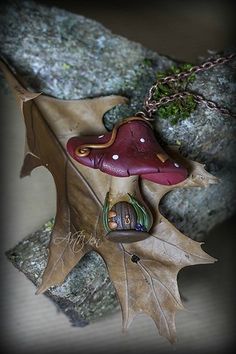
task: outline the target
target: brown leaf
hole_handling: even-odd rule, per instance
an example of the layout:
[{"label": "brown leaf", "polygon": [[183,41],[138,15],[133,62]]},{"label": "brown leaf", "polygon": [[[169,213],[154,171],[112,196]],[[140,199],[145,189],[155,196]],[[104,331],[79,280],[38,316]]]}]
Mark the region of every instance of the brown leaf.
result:
[{"label": "brown leaf", "polygon": [[[65,151],[65,146],[68,136],[76,134],[86,134],[90,128],[93,132],[98,125],[99,133],[106,131],[102,123],[102,117],[104,113],[115,105],[127,101],[123,97],[113,96],[82,100],[63,101],[35,93],[31,93],[24,89],[6,65],[2,61],[1,66],[18,99],[23,114],[26,127],[26,153],[24,162],[21,172],[21,176],[29,175],[32,169],[41,165],[47,168],[53,176],[57,193],[57,213],[49,247],[49,254],[48,263],[43,275],[41,284],[36,293],[42,293],[51,286],[61,283],[67,275],[84,254],[90,250],[89,241],[101,225],[101,202],[105,197],[105,192],[99,185],[108,183],[109,177],[98,171],[96,177],[98,192],[95,185],[91,188],[89,183],[94,174],[83,170],[81,174],[75,166],[77,164],[71,161]],[[70,219],[73,214],[73,220]]]},{"label": "brown leaf", "polygon": [[[24,117],[26,128],[26,150],[24,162],[21,172],[21,176],[28,175],[36,167],[41,165],[47,168],[53,176],[57,192],[57,213],[49,247],[49,254],[47,266],[42,277],[42,282],[36,293],[42,293],[51,286],[61,283],[75,265],[87,252],[94,250],[100,254],[105,261],[111,279],[116,289],[121,306],[123,317],[123,325],[126,329],[137,314],[146,313],[154,320],[161,334],[173,342],[176,336],[175,323],[175,317],[176,311],[183,308],[178,291],[177,276],[179,270],[186,266],[204,263],[213,263],[215,259],[206,254],[201,248],[201,244],[190,239],[180,232],[160,214],[158,206],[162,196],[175,188],[183,188],[196,186],[201,187],[216,182],[216,178],[205,171],[203,165],[183,159],[176,151],[171,150],[170,155],[189,169],[189,177],[183,182],[173,186],[162,186],[143,179],[140,183],[141,192],[138,187],[138,177],[129,177],[125,182],[120,178],[110,176],[98,170],[88,168],[71,159],[66,150],[66,144],[69,138],[76,135],[98,135],[106,132],[102,120],[104,113],[115,105],[127,102],[125,98],[117,96],[110,96],[91,99],[66,101],[53,98],[40,94],[29,92],[23,88],[6,65],[2,62],[1,67],[18,98]],[[102,209],[106,195],[111,186],[121,191],[131,185],[137,198],[151,207],[154,225],[151,229],[151,236],[142,241],[125,244],[114,243],[106,240],[102,220]]]}]

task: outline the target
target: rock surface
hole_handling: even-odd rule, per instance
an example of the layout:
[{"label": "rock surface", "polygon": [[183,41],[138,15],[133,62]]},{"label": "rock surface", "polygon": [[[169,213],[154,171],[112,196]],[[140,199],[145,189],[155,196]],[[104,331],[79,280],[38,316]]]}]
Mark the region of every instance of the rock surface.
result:
[{"label": "rock surface", "polygon": [[[70,274],[66,278],[62,285],[50,288],[45,294],[57,304],[60,310],[64,312],[69,318],[73,326],[84,326],[96,319],[96,320],[119,309],[119,305],[116,296],[115,290],[108,276],[105,265],[101,257],[96,252],[92,252],[84,257],[76,266]],[[41,275],[47,263],[47,249],[53,224],[53,221],[50,221],[41,228],[41,229],[25,238],[15,247],[7,252],[7,257],[14,265],[18,269],[24,273],[36,286],[39,285]]]},{"label": "rock surface", "polygon": [[[149,88],[156,79],[156,73],[165,70],[175,63],[170,59],[153,52],[135,43],[114,34],[95,21],[54,8],[48,8],[30,1],[17,1],[2,4],[0,32],[1,53],[15,69],[29,89],[64,99],[75,99],[113,94],[123,95],[130,98],[130,104],[120,106],[107,113],[104,120],[107,128],[111,128],[114,122],[135,113],[142,108],[142,103]],[[155,126],[157,133],[163,144],[180,144],[181,152],[187,157],[206,164],[207,170],[220,178],[221,182],[206,189],[175,190],[164,198],[161,204],[161,211],[182,231],[194,239],[203,239],[211,228],[230,217],[236,211],[236,195],[235,190],[236,162],[235,158],[236,144],[236,120],[229,116],[225,116],[202,105],[197,107],[190,117],[172,126],[168,120],[157,120]],[[74,323],[81,325],[117,307],[117,302],[113,288],[109,281],[104,265],[99,256],[92,254],[83,259],[75,268],[62,286],[52,289],[48,293],[70,317],[75,319]],[[235,95],[236,91],[236,83],[234,75],[235,61],[222,65],[205,72],[199,73],[193,83],[189,84],[188,89],[205,96],[221,105],[236,111]],[[9,251],[8,258],[36,284],[45,266],[47,257],[46,248],[50,233],[44,229],[22,241],[14,250]]]}]

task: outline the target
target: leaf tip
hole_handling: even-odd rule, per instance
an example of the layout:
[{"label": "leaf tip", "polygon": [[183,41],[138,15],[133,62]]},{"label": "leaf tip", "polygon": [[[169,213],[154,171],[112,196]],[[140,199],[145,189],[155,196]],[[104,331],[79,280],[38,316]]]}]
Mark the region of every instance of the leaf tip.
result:
[{"label": "leaf tip", "polygon": [[25,156],[24,160],[20,173],[20,178],[22,178],[26,176],[29,176],[33,170],[37,167],[41,166],[42,164],[41,160],[37,156],[32,154],[33,153],[27,153]]},{"label": "leaf tip", "polygon": [[178,340],[177,335],[175,329],[174,331],[166,335],[162,335],[170,342],[171,345],[175,345],[176,344]]},{"label": "leaf tip", "polygon": [[112,96],[104,96],[97,98],[92,99],[94,103],[96,103],[97,107],[98,105],[102,111],[102,115],[103,114],[116,106],[120,104],[127,104],[129,103],[129,99],[127,97],[115,95],[110,95]]},{"label": "leaf tip", "polygon": [[[184,182],[184,187],[207,187],[212,184],[218,184],[220,181],[220,179],[210,173],[205,169],[205,165],[196,161],[186,160],[186,166],[188,168],[189,172],[189,176]],[[189,165],[187,165],[188,162]]]},{"label": "leaf tip", "polygon": [[202,245],[203,245],[206,243],[202,241],[203,242],[198,242],[201,247],[202,250],[204,254],[205,258],[208,264],[209,263],[214,263],[218,261],[219,260],[211,256],[202,249]]},{"label": "leaf tip", "polygon": [[4,58],[0,56],[0,69],[3,73],[7,81],[12,88],[13,92],[16,94],[17,98],[24,102],[31,100],[41,95],[41,92],[39,93],[27,91],[22,85],[16,75],[12,70],[10,66]]},{"label": "leaf tip", "polygon": [[210,179],[209,177],[209,182],[207,183],[212,184],[217,184],[221,182],[221,179],[215,176],[211,175]]},{"label": "leaf tip", "polygon": [[36,290],[35,295],[39,295],[44,293],[48,288],[44,286],[44,285],[43,281]]},{"label": "leaf tip", "polygon": [[120,100],[120,104],[128,104],[130,100],[129,99],[129,98],[122,96],[118,96]]},{"label": "leaf tip", "polygon": [[177,342],[177,336],[175,335],[172,337],[168,338],[169,342],[173,345],[175,345]]},{"label": "leaf tip", "polygon": [[205,252],[206,256],[205,257],[206,263],[214,263],[218,261],[219,260],[211,256],[206,253]]},{"label": "leaf tip", "polygon": [[133,322],[134,316],[130,316],[130,315],[126,317],[123,317],[122,326],[122,330],[125,334],[127,332],[132,322]]}]

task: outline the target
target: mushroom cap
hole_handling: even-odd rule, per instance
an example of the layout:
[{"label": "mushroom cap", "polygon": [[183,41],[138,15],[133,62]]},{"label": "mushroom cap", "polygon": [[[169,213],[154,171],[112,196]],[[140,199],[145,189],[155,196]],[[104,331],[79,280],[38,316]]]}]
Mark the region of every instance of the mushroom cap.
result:
[{"label": "mushroom cap", "polygon": [[[117,129],[117,133],[114,141],[110,147],[99,147],[100,144],[107,144],[112,137],[112,132],[107,133],[99,136],[85,136],[73,137],[68,140],[67,147],[68,152],[75,160],[84,165],[95,169],[99,169],[103,172],[113,176],[122,177],[126,177],[134,175],[139,175],[140,177],[162,185],[171,185],[179,183],[186,179],[188,174],[186,169],[171,159],[167,155],[157,141],[152,128],[148,122],[135,117],[121,124]],[[87,156],[79,156],[76,151],[80,147],[87,145],[99,145],[95,148],[91,148]]]}]

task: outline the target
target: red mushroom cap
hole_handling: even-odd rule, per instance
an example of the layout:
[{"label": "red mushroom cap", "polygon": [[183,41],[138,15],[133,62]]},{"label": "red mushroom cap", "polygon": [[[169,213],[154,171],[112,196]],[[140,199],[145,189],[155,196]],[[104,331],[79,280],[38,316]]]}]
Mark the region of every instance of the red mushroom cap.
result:
[{"label": "red mushroom cap", "polygon": [[[84,165],[95,169],[99,169],[103,172],[113,176],[124,177],[135,175],[139,175],[143,178],[162,185],[172,185],[182,182],[187,176],[187,170],[174,161],[169,158],[159,144],[149,123],[138,117],[129,119],[121,124],[117,129],[114,141],[110,146],[106,147],[114,136],[114,132],[110,132],[99,136],[88,136],[74,137],[70,138],[67,144],[67,149],[69,153],[75,160]],[[86,150],[86,145],[93,147]],[[80,157],[78,151],[83,151]],[[89,151],[83,156],[84,151]]]}]

